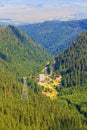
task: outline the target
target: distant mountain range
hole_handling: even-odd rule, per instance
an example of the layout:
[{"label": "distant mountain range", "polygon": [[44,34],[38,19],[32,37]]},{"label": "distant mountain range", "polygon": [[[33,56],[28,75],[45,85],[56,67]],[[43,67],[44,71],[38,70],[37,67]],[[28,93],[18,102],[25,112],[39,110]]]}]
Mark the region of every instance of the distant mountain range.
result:
[{"label": "distant mountain range", "polygon": [[87,31],[86,31],[80,35],[73,43],[68,49],[63,52],[57,57],[55,59],[55,69],[56,71],[61,73],[63,77],[62,78],[62,86],[68,87],[73,86],[77,86],[87,84]]},{"label": "distant mountain range", "polygon": [[36,42],[40,44],[51,54],[55,55],[64,50],[67,49],[70,44],[76,39],[78,35],[82,33],[83,31],[87,30],[87,19],[83,19],[85,20],[69,21],[49,21],[41,23],[34,24],[30,24],[18,27],[20,28],[24,31]]}]

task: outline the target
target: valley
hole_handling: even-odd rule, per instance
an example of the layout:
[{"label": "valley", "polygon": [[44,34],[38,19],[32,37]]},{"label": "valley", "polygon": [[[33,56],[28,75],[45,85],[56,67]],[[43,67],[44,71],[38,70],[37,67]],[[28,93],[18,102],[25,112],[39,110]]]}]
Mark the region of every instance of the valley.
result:
[{"label": "valley", "polygon": [[87,0],[1,0],[0,3],[0,130],[87,130]]},{"label": "valley", "polygon": [[[87,130],[87,59],[87,31],[81,33],[69,47],[64,51],[59,54],[52,56],[42,47],[36,43],[25,33],[21,30],[16,27],[10,25],[6,27],[4,26],[0,26],[0,84],[0,130]],[[27,95],[27,101],[25,97],[21,100],[24,84],[23,77],[27,77],[26,79]],[[24,89],[25,96],[26,93]]]}]

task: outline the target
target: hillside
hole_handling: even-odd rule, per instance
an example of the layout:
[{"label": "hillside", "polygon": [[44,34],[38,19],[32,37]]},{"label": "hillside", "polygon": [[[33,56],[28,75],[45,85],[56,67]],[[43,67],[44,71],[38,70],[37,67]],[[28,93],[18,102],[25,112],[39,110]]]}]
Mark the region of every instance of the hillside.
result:
[{"label": "hillside", "polygon": [[83,33],[82,33],[73,43],[67,50],[62,53],[57,57],[55,59],[55,69],[56,71],[60,71],[63,77],[62,81],[62,85],[67,87],[70,86],[75,86],[80,85],[87,84],[87,31]]},{"label": "hillside", "polygon": [[[57,87],[58,91],[58,95],[56,95],[56,99],[52,100],[48,97],[46,95],[42,95],[43,86],[39,86],[37,83],[31,76],[35,75],[35,73],[39,72],[43,65],[49,57],[49,55],[39,46],[34,43],[25,33],[18,29],[12,26],[5,27],[1,26],[0,27],[0,79],[0,130],[58,130],[56,129],[63,130],[87,130],[87,86],[75,88],[69,88]],[[19,79],[26,75],[28,76],[27,83],[28,95],[28,99],[26,100],[21,98],[22,94],[23,85],[22,82],[18,82],[15,78]],[[85,38],[85,33],[84,36]]]},{"label": "hillside", "polygon": [[[71,96],[73,95],[64,95],[63,91],[61,97],[58,97],[58,99],[53,101],[50,99],[41,95],[40,91],[37,93],[33,92],[35,91],[29,87],[28,90],[29,94],[28,95],[28,101],[22,100],[21,101],[20,91],[21,93],[22,84],[18,84],[16,83],[14,84],[8,88],[7,89],[5,85],[1,90],[1,86],[0,89],[0,129],[3,130],[20,130],[18,129],[25,130],[45,130],[52,129],[56,130],[58,129],[62,130],[65,129],[83,130],[87,130],[87,111],[85,103],[87,101],[87,98],[85,98],[85,102],[84,101],[84,97],[86,97],[87,93],[84,89],[85,92],[83,92],[83,97],[82,99],[82,95],[78,93],[78,97],[77,97],[75,101],[76,101],[80,104],[81,102],[80,109],[81,113],[78,111],[74,105],[74,100],[72,99],[76,97],[77,93],[74,93],[73,97]],[[79,99],[81,99],[81,100],[79,103]],[[70,100],[68,101],[67,103],[67,100]],[[69,101],[71,102],[69,103],[68,103]],[[77,105],[76,102],[75,105]],[[78,92],[77,90],[76,92]],[[82,103],[83,101],[83,105]]]},{"label": "hillside", "polygon": [[41,23],[33,24],[26,25],[22,26],[20,26],[21,29],[25,31],[28,35],[32,37],[33,40],[40,44],[46,49],[47,49],[48,52],[54,55],[55,55],[64,50],[77,38],[77,36],[85,30],[87,30],[87,20],[79,20],[75,21],[49,21]]},{"label": "hillside", "polygon": [[0,64],[3,64],[2,67],[3,65],[2,70],[4,67],[4,71],[5,70],[12,73],[18,77],[19,77],[19,78],[24,76],[26,75],[30,76],[29,75],[35,74],[35,73],[40,71],[43,65],[47,60],[48,58],[49,60],[49,54],[48,56],[47,52],[34,42],[33,42],[31,38],[26,35],[25,33],[13,26],[3,27],[5,26],[0,26]]}]

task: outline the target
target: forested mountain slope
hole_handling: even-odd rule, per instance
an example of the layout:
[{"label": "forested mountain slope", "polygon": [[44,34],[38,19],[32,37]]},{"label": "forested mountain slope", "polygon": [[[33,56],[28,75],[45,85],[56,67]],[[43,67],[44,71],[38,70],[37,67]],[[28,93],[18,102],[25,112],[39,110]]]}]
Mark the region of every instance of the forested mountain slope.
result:
[{"label": "forested mountain slope", "polygon": [[[81,91],[80,93],[80,89],[74,90],[70,88],[68,91],[62,88],[60,93],[59,91],[59,97],[55,100],[52,100],[46,96],[44,97],[41,92],[41,88],[34,79],[31,78],[27,79],[28,95],[28,99],[26,100],[21,98],[22,94],[23,85],[22,82],[17,81],[15,76],[19,77],[17,78],[22,78],[22,76],[30,75],[35,73],[39,72],[42,66],[49,57],[49,56],[42,48],[37,45],[24,33],[16,28],[12,26],[5,27],[1,26],[0,29],[0,130],[70,130],[68,129],[75,130],[87,130],[87,102],[86,104],[87,98],[87,87],[84,87],[83,92]],[[73,94],[71,96],[71,90]],[[76,100],[74,102],[74,96]],[[77,94],[78,92],[78,98],[77,96],[76,98]],[[68,93],[67,95],[65,94]],[[75,103],[77,102],[78,104]]]},{"label": "forested mountain slope", "polygon": [[5,26],[0,26],[0,64],[4,63],[3,64],[4,68],[8,70],[6,71],[12,72],[18,76],[19,77],[25,75],[29,75],[36,72],[40,71],[40,70],[42,66],[46,61],[49,57],[49,54],[48,56],[47,52],[34,42],[33,42],[31,38],[28,37],[25,33],[13,26],[3,27]]},{"label": "forested mountain slope", "polygon": [[46,48],[48,52],[54,55],[57,54],[62,51],[66,49],[77,37],[77,36],[85,30],[87,30],[87,20],[79,20],[75,21],[49,21],[41,23],[36,24],[32,24],[21,26],[19,27],[23,30],[30,36],[31,36],[33,40],[40,44],[45,48]]},{"label": "forested mountain slope", "polygon": [[65,86],[74,86],[78,85],[87,84],[87,31],[83,33],[73,42],[73,43],[67,50],[62,53],[57,57],[55,59],[56,62],[55,67],[56,70],[61,72],[62,76],[63,76],[62,81],[62,85]]}]

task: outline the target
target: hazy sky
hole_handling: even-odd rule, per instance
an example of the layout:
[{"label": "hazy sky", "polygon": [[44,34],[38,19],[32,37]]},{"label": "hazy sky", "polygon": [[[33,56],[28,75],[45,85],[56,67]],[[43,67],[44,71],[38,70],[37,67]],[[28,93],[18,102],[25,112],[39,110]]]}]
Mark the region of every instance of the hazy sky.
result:
[{"label": "hazy sky", "polygon": [[59,20],[67,20],[82,19],[87,18],[87,0],[0,0],[0,20],[3,21],[10,21],[18,23],[23,22],[27,22],[31,23],[44,21],[47,20],[54,20],[52,19]]}]

